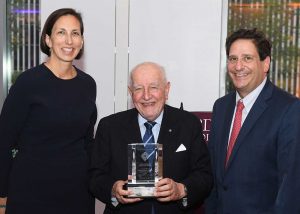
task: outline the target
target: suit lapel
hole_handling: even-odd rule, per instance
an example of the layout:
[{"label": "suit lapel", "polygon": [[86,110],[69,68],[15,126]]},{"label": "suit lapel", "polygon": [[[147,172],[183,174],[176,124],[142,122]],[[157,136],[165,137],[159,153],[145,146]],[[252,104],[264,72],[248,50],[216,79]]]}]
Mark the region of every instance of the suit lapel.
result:
[{"label": "suit lapel", "polygon": [[261,117],[263,113],[267,108],[268,107],[267,100],[271,98],[273,89],[273,87],[272,83],[268,80],[267,80],[266,84],[255,102],[250,111],[247,117],[244,122],[239,134],[237,138],[230,158],[227,167],[229,169],[230,165],[243,142],[244,142],[247,135],[255,125],[255,124],[260,117]]},{"label": "suit lapel", "polygon": [[174,169],[173,165],[177,163],[172,162],[173,158],[178,147],[178,143],[180,139],[180,133],[181,121],[179,121],[178,116],[175,111],[171,107],[166,105],[164,109],[164,113],[160,130],[157,143],[158,142],[159,144],[163,144],[163,175],[164,177],[169,175],[172,174],[172,170],[174,170]]},{"label": "suit lapel", "polygon": [[236,100],[236,93],[232,93],[232,95],[230,96],[228,105],[224,105],[228,108],[224,111],[225,113],[224,123],[222,127],[220,127],[222,130],[221,142],[222,142],[221,146],[221,150],[219,154],[221,154],[221,171],[222,169],[221,174],[224,175],[224,170],[225,162],[227,151],[228,142],[229,138],[229,134],[232,120],[234,112]]},{"label": "suit lapel", "polygon": [[124,136],[120,139],[126,139],[126,144],[135,143],[142,143],[142,140],[139,126],[138,121],[138,113],[136,109],[131,109],[128,117],[127,120],[123,120],[122,123],[122,136]]},{"label": "suit lapel", "polygon": [[177,129],[178,124],[179,124],[176,120],[177,117],[172,116],[172,112],[169,106],[167,104],[164,109],[164,113],[160,130],[157,143],[163,144],[163,148],[164,152],[168,152],[166,151],[173,149],[177,149],[172,147],[176,146],[171,143],[174,142],[175,138],[174,140],[175,133]]}]

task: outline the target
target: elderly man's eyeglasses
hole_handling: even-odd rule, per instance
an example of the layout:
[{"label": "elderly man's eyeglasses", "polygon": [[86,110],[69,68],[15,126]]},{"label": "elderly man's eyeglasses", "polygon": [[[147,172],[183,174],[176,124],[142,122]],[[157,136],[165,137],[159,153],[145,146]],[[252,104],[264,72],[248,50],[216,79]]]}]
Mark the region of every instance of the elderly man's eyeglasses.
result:
[{"label": "elderly man's eyeglasses", "polygon": [[227,62],[233,65],[237,64],[237,63],[239,60],[244,63],[250,63],[254,61],[255,57],[250,55],[244,55],[246,56],[242,56],[240,59],[236,56],[229,56],[227,60]]}]

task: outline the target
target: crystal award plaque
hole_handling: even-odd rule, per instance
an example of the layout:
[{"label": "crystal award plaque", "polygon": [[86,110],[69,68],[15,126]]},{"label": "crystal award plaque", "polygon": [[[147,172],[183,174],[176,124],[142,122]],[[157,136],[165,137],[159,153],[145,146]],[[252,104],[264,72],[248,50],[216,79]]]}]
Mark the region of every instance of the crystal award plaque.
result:
[{"label": "crystal award plaque", "polygon": [[127,197],[154,197],[154,193],[155,183],[161,179],[163,175],[163,153],[162,144],[148,143],[146,148],[144,143],[136,143],[134,144],[128,144],[128,180],[127,189],[132,191],[132,194]]}]

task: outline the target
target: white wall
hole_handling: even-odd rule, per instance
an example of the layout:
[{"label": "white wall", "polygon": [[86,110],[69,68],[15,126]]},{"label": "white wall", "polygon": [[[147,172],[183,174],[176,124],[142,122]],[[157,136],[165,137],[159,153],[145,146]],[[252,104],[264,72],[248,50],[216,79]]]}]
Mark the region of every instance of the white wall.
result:
[{"label": "white wall", "polygon": [[153,0],[149,1],[145,0],[131,0],[130,5],[130,18],[129,43],[130,48],[129,63],[131,67],[140,62],[150,60],[161,63],[165,68],[169,79],[171,83],[171,89],[169,99],[169,104],[179,107],[181,102],[183,102],[184,108],[191,111],[210,111],[214,102],[219,95],[219,79],[221,28],[222,1],[218,0],[201,1],[197,0]]},{"label": "white wall", "polygon": [[[77,0],[41,0],[41,20],[42,26],[50,13],[56,9],[64,7],[70,7],[74,8],[82,13],[85,27],[85,53],[83,58],[77,63],[78,67],[90,74],[96,80],[98,93],[97,100],[99,119],[106,115],[126,109],[131,106],[127,91],[127,80],[130,69],[138,63],[151,60],[159,63],[166,68],[168,78],[171,82],[171,90],[168,104],[179,107],[180,102],[184,102],[184,108],[191,111],[211,111],[213,103],[220,95],[224,94],[224,87],[225,59],[223,55],[224,38],[226,34],[227,6],[227,0],[211,0],[207,1],[195,0],[94,0],[87,1]],[[97,213],[102,213],[103,205],[97,201]],[[41,59],[44,61],[45,55]]]},{"label": "white wall", "polygon": [[48,1],[42,0],[41,11],[42,26],[49,13],[58,8],[65,7],[72,7],[82,12],[85,26],[85,53],[83,59],[76,63],[85,71],[93,76],[98,86],[97,104],[100,118],[112,113],[127,109],[131,106],[127,91],[127,78],[130,69],[139,62],[152,60],[162,64],[166,69],[168,78],[171,82],[171,89],[168,104],[179,107],[180,102],[184,102],[184,108],[191,111],[210,111],[214,102],[219,96],[224,94],[225,80],[225,56],[222,56],[224,43],[224,35],[226,35],[226,27],[222,29],[227,19],[227,1],[213,0],[203,2],[198,0],[120,0],[116,1],[108,0],[97,0],[89,1],[89,4],[83,4],[81,0],[67,0],[63,1],[57,0]]}]

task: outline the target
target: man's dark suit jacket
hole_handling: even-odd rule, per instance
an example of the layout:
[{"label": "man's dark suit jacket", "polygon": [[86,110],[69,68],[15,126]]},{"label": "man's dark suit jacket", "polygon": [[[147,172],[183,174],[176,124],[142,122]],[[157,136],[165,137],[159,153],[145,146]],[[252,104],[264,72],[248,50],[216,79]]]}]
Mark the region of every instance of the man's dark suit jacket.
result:
[{"label": "man's dark suit jacket", "polygon": [[[187,187],[188,193],[188,207],[183,210],[181,201],[164,203],[159,202],[155,199],[146,199],[140,202],[125,205],[119,204],[116,208],[111,205],[111,193],[113,184],[118,180],[127,180],[127,144],[142,142],[140,130],[138,123],[138,113],[136,109],[133,109],[111,115],[100,120],[97,130],[95,144],[92,152],[91,167],[90,169],[91,175],[90,189],[94,196],[106,204],[105,213],[134,213],[145,214],[151,212],[151,206],[154,205],[156,214],[177,213],[193,213],[196,204],[202,203],[211,191],[213,178],[212,177],[209,153],[202,134],[201,122],[195,116],[188,112],[165,105],[163,117],[159,135],[157,143],[163,144],[163,177],[172,178],[174,181],[182,183]],[[186,147],[186,151],[176,152],[177,148],[182,144]]]},{"label": "man's dark suit jacket", "polygon": [[215,183],[214,188],[206,204],[206,213],[231,214],[267,214],[282,213],[277,206],[284,200],[281,196],[282,190],[286,188],[285,181],[290,163],[289,155],[292,147],[297,143],[300,130],[299,125],[299,117],[300,109],[299,100],[273,85],[268,79],[265,85],[254,104],[243,124],[237,139],[226,169],[225,168],[225,160],[231,122],[233,117],[236,100],[236,93],[231,93],[217,100],[214,105],[210,138],[208,145],[211,153]]}]

